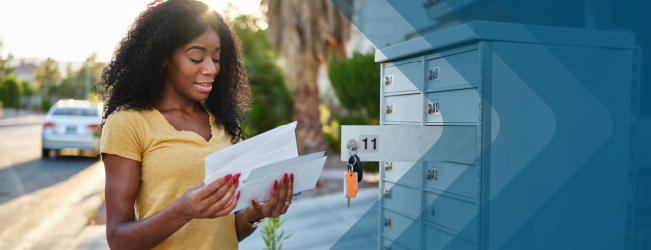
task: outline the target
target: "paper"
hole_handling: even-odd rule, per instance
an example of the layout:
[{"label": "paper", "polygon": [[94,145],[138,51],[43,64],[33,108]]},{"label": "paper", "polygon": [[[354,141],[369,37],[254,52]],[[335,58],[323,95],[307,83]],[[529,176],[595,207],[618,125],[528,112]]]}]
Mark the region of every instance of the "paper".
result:
[{"label": "paper", "polygon": [[293,122],[276,128],[223,149],[206,157],[205,160],[205,175],[204,184],[208,185],[218,179],[228,174],[233,174],[241,173],[240,180],[245,180],[251,170],[257,167],[268,164],[299,156],[298,155],[295,132],[297,122]]},{"label": "paper", "polygon": [[[275,164],[274,169],[279,170],[271,173],[263,174],[256,172],[266,172],[269,170],[253,169],[249,178],[242,183],[240,198],[236,207],[233,211],[238,211],[252,205],[250,200],[254,199],[259,202],[267,202],[273,187],[274,180],[280,181],[283,177],[285,173],[294,175],[293,194],[314,188],[317,182],[324,165],[327,157],[323,156],[313,160],[296,164],[289,161],[313,155],[306,155]],[[251,178],[254,176],[259,177],[255,179]],[[324,154],[324,152],[314,154]]]},{"label": "paper", "polygon": [[239,184],[236,193],[240,191],[240,198],[234,212],[252,205],[250,200],[254,199],[259,202],[267,202],[275,180],[280,181],[285,173],[294,175],[293,193],[297,193],[314,188],[325,163],[325,152],[321,152],[300,156],[298,154],[295,131],[297,122],[292,122],[243,141],[205,157],[205,175],[204,184],[207,185],[226,175],[240,173]]}]

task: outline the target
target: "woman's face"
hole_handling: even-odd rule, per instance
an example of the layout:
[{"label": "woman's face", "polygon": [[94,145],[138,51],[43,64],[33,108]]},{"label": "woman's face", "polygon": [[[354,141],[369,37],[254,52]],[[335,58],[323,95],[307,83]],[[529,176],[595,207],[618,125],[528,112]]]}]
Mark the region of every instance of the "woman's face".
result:
[{"label": "woman's face", "polygon": [[167,68],[164,73],[165,84],[166,84],[179,94],[194,101],[205,101],[208,97],[213,85],[214,80],[220,69],[220,55],[221,45],[219,36],[212,28],[208,28],[205,33],[201,35],[192,41],[176,49],[169,58],[164,61]]}]

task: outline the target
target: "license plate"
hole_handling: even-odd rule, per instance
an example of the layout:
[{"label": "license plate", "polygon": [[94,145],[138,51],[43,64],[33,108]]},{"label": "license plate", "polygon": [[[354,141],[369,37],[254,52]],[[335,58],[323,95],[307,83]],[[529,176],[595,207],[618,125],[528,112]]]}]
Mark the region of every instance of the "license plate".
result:
[{"label": "license plate", "polygon": [[75,126],[67,126],[66,129],[66,134],[76,134],[77,130],[77,127]]}]

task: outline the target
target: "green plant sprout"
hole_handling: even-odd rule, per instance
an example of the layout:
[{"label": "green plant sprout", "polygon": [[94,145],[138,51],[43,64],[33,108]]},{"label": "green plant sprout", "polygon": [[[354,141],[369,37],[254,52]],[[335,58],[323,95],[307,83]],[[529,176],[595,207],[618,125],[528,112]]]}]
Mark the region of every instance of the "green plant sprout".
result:
[{"label": "green plant sprout", "polygon": [[291,237],[292,234],[288,235],[289,236],[284,236],[284,230],[280,230],[280,233],[278,233],[280,227],[287,219],[280,220],[280,217],[276,218],[269,218],[266,223],[264,223],[262,228],[263,232],[262,233],[262,237],[267,247],[263,250],[281,250],[283,244],[282,242],[287,239]]}]

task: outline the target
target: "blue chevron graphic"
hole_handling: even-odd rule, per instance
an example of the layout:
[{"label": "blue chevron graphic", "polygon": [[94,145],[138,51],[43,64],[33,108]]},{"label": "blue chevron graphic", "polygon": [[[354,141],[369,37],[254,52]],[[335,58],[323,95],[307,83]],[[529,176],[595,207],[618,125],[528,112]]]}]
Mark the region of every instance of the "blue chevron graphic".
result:
[{"label": "blue chevron graphic", "polygon": [[[382,28],[370,29],[377,33],[363,33],[389,61],[403,60],[404,51],[396,51],[391,47],[384,47],[387,36],[420,36],[419,32],[428,29],[422,14],[424,5],[437,3],[440,9],[448,9],[448,15],[456,18],[466,34],[450,33],[451,37],[465,35],[477,37],[479,41],[490,38],[497,30],[490,30],[490,22],[476,21],[473,11],[462,8],[473,2],[494,11],[484,20],[510,22],[523,31],[519,34],[539,43],[505,45],[501,43],[484,42],[483,49],[489,51],[492,66],[503,74],[492,79],[492,88],[499,88],[494,95],[481,96],[483,108],[492,110],[494,132],[489,143],[470,166],[481,166],[483,158],[490,157],[494,165],[503,167],[491,169],[490,182],[481,184],[490,186],[490,194],[479,194],[483,200],[477,216],[484,216],[489,226],[478,239],[478,218],[464,218],[463,225],[458,229],[441,228],[450,232],[460,232],[445,242],[433,240],[426,242],[415,236],[425,234],[421,221],[426,221],[433,208],[442,206],[442,199],[435,199],[429,204],[404,204],[404,206],[422,206],[424,211],[394,239],[414,248],[429,249],[463,249],[468,241],[473,241],[473,248],[488,249],[623,249],[625,239],[624,210],[627,188],[627,170],[629,166],[631,113],[631,91],[621,85],[631,84],[630,76],[594,70],[590,66],[602,59],[579,47],[555,45],[555,38],[567,34],[555,34],[534,24],[571,24],[577,22],[572,14],[576,6],[571,2],[551,1],[568,9],[558,12],[566,15],[546,17],[544,13],[528,9],[525,3],[514,1],[389,1],[375,1],[375,10],[382,13],[395,13],[395,28],[386,31],[403,30],[402,34],[381,34]],[[344,249],[359,237],[366,237],[367,232],[379,232],[379,201],[334,245],[332,249]],[[478,79],[463,62],[442,57],[457,72],[466,84],[478,84]],[[451,44],[423,35],[418,45],[429,51],[445,51]],[[477,168],[468,167],[442,191],[464,189],[460,178],[477,174]],[[422,76],[404,73],[416,89],[427,96],[426,86],[420,84]],[[582,37],[577,43],[594,44],[599,37]],[[444,128],[440,141],[453,140],[453,134]],[[623,72],[630,69],[608,64],[612,72]],[[421,159],[426,159],[437,150],[435,144]],[[369,25],[348,16],[355,26]],[[398,71],[407,72],[412,69],[397,64]],[[412,168],[420,172],[421,164],[419,160]],[[363,246],[364,249],[377,249],[383,246]],[[406,181],[407,173],[398,182]],[[611,41],[598,41],[603,44]]]}]

